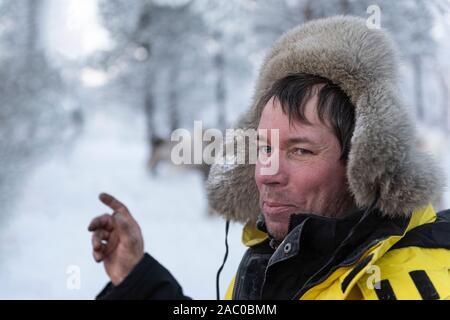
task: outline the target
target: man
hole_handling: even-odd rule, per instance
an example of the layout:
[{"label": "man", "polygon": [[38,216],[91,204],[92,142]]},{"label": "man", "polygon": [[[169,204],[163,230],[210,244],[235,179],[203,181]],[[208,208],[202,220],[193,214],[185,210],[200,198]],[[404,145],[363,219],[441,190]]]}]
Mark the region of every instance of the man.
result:
[{"label": "man", "polygon": [[[415,150],[413,125],[397,94],[395,53],[387,36],[379,30],[368,29],[362,19],[349,17],[335,17],[307,23],[288,32],[277,41],[263,63],[255,93],[253,106],[238,122],[237,129],[259,129],[257,165],[212,165],[207,193],[211,207],[230,220],[246,222],[242,241],[249,247],[226,294],[226,299],[450,299],[450,223],[449,212],[436,215],[431,203],[439,194],[442,183],[440,174],[429,158]],[[143,242],[139,227],[124,205],[109,195],[103,194],[100,199],[114,210],[114,214],[95,218],[88,229],[92,232],[95,261],[103,261],[111,282],[98,296],[104,299],[185,299],[181,287],[168,271],[143,250]],[[273,175],[262,174],[268,159],[275,154],[278,160],[278,169]],[[279,141],[272,141],[271,132],[277,130]]]}]

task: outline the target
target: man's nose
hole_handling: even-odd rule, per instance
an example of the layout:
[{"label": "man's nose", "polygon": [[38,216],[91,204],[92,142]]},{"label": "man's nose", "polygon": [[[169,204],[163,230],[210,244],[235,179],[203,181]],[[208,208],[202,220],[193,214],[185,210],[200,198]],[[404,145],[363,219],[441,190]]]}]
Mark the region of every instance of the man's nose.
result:
[{"label": "man's nose", "polygon": [[288,176],[287,172],[282,163],[282,161],[280,161],[278,169],[274,172],[271,172],[271,174],[264,174],[260,168],[257,173],[257,177],[259,180],[261,184],[270,185],[278,185],[283,186],[287,184],[288,182]]}]

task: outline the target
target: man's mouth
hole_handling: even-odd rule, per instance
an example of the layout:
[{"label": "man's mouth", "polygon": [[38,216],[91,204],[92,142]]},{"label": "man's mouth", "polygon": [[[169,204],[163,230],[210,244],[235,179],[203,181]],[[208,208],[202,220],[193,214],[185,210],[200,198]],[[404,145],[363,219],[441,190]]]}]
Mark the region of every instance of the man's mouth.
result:
[{"label": "man's mouth", "polygon": [[263,201],[262,208],[263,212],[269,215],[274,215],[287,214],[285,213],[291,214],[296,212],[297,211],[297,207],[296,206],[284,203],[265,201]]}]

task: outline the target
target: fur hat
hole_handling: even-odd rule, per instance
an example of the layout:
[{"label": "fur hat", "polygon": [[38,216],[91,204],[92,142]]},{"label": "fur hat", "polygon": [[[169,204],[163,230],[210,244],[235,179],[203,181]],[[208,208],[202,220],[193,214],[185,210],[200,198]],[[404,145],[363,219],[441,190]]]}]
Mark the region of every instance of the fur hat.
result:
[{"label": "fur hat", "polygon": [[[385,32],[367,27],[364,19],[348,16],[338,16],[311,21],[299,26],[282,35],[275,43],[263,62],[257,82],[251,108],[241,116],[235,128],[248,129],[257,129],[261,112],[258,102],[271,88],[274,82],[291,74],[300,73],[312,74],[327,78],[339,86],[349,97],[355,107],[355,129],[352,137],[347,170],[349,186],[357,205],[362,208],[371,205],[378,191],[379,199],[375,206],[388,216],[409,215],[415,209],[425,205],[437,198],[442,188],[442,176],[432,159],[428,156],[419,152],[415,145],[414,123],[400,96],[397,85],[398,65],[396,51],[392,42]],[[254,165],[229,165],[213,164],[207,185],[209,203],[210,207],[230,220],[239,221],[255,220],[260,213],[259,202],[259,195],[254,178]]]}]

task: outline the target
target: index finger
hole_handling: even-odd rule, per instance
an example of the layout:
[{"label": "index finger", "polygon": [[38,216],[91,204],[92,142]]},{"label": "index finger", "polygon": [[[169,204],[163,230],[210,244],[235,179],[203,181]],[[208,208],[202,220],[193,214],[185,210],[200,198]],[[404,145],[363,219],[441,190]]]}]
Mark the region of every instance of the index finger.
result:
[{"label": "index finger", "polygon": [[112,196],[106,193],[102,193],[99,197],[100,201],[115,211],[122,213],[128,213],[128,210],[126,206],[118,200]]}]

